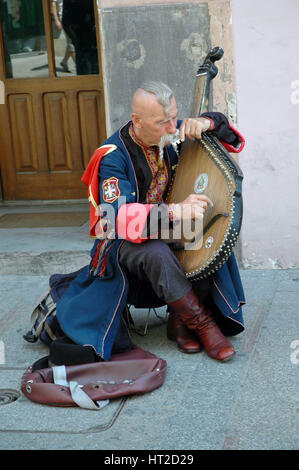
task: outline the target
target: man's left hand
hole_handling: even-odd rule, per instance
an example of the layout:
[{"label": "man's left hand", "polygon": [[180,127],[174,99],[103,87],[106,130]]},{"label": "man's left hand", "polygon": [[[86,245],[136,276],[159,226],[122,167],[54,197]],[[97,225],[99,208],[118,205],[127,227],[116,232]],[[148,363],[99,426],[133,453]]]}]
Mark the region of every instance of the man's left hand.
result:
[{"label": "man's left hand", "polygon": [[192,140],[201,138],[202,132],[205,132],[210,129],[211,124],[210,120],[203,117],[198,117],[200,118],[187,118],[183,120],[179,129],[179,134],[181,142],[182,141],[184,141],[186,137]]}]

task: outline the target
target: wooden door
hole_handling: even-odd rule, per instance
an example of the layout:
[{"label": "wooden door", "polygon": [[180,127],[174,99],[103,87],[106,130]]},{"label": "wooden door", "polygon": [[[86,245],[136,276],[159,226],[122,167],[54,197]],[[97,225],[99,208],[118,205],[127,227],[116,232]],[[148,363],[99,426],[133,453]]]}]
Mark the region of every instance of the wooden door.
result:
[{"label": "wooden door", "polygon": [[94,28],[94,46],[93,67],[84,68],[84,62],[92,48],[86,52],[76,43],[77,39],[68,42],[74,47],[76,64],[70,56],[66,66],[72,70],[68,72],[61,64],[63,60],[68,37],[65,30],[57,30],[51,15],[52,2],[48,0],[16,0],[12,1],[0,0],[1,10],[0,79],[4,93],[0,94],[0,145],[2,198],[6,200],[25,200],[70,199],[86,197],[86,188],[81,181],[82,174],[93,152],[106,137],[104,98],[101,68],[99,25],[95,0],[85,0],[81,3],[92,8]]}]

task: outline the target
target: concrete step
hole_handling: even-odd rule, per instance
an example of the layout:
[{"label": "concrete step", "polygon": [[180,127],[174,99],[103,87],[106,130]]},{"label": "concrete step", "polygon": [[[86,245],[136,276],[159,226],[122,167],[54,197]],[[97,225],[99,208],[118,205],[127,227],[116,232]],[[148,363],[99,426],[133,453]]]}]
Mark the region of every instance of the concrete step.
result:
[{"label": "concrete step", "polygon": [[36,227],[0,228],[0,273],[4,275],[27,275],[40,276],[73,271],[89,263],[89,254],[94,242],[89,236],[89,225],[88,221],[89,205],[86,201],[69,202],[65,201],[44,203],[31,201],[26,203],[9,203],[0,205],[0,216],[30,214],[53,214],[69,212],[86,212],[86,222],[79,226]]}]

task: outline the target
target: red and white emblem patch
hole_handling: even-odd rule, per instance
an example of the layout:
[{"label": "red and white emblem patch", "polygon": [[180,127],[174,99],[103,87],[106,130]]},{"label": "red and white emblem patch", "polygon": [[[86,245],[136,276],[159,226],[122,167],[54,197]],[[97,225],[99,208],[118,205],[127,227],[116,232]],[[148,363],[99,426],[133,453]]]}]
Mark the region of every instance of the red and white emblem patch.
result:
[{"label": "red and white emblem patch", "polygon": [[106,202],[111,203],[115,201],[120,195],[120,192],[118,184],[118,179],[114,177],[112,177],[108,179],[103,181],[102,187],[103,193],[103,200]]}]

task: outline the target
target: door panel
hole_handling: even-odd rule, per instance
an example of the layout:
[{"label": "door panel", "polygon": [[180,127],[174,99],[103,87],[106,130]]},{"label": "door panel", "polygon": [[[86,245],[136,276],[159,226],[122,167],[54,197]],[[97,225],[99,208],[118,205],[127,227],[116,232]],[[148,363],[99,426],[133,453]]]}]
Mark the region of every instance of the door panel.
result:
[{"label": "door panel", "polygon": [[35,136],[33,107],[32,100],[32,96],[29,94],[12,94],[8,96],[8,101],[9,117],[13,148],[13,156],[15,164],[15,170],[17,173],[28,172],[36,172],[38,168],[38,160]]},{"label": "door panel", "polygon": [[[57,64],[62,58],[56,55],[52,36],[49,0],[42,0],[45,36],[40,36],[47,48],[46,54],[35,55],[31,52],[11,53],[13,43],[16,48],[18,43],[7,37],[7,24],[2,23],[0,51],[0,76],[5,88],[5,104],[0,106],[0,135],[1,175],[4,200],[22,199],[63,199],[84,198],[87,194],[86,188],[81,181],[82,174],[93,152],[106,137],[104,98],[101,71],[97,74],[77,75],[76,72],[56,75]],[[100,53],[99,34],[97,29],[97,48],[98,60],[95,65],[100,64]],[[22,45],[33,45],[33,42],[23,38]],[[98,17],[95,9],[95,25],[98,30]],[[33,14],[31,21],[31,32],[35,30],[32,24],[35,18]],[[93,0],[84,0],[94,6]],[[80,61],[80,74],[84,69]],[[17,0],[20,5],[27,0]],[[88,74],[90,68],[85,65]]]},{"label": "door panel", "polygon": [[46,137],[48,149],[49,163],[49,170],[53,172],[58,171],[71,171],[72,169],[71,149],[70,144],[70,134],[68,121],[67,102],[65,94],[61,92],[57,93],[45,93],[43,97],[44,112],[46,127]]}]

